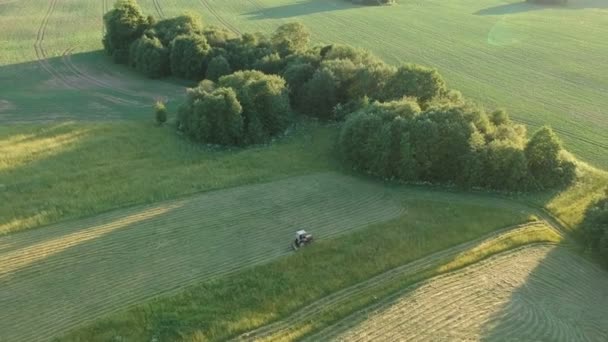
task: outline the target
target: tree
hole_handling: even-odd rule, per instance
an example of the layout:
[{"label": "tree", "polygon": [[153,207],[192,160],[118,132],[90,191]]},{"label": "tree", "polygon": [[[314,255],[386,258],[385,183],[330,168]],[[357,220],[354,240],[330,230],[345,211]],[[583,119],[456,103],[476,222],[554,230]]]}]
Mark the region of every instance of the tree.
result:
[{"label": "tree", "polygon": [[114,5],[113,9],[104,14],[103,18],[105,27],[105,34],[102,41],[105,51],[112,56],[115,62],[120,63],[125,63],[128,61],[129,49],[132,43],[141,36],[144,30],[148,28],[148,22],[136,0],[118,0]]},{"label": "tree", "polygon": [[242,143],[243,126],[242,107],[239,102],[233,89],[220,87],[209,91],[203,87],[198,87],[189,90],[187,100],[180,110],[180,128],[189,136],[196,141],[209,143],[227,145],[238,145]]},{"label": "tree", "polygon": [[204,30],[202,20],[198,15],[190,13],[179,16],[158,21],[153,27],[153,35],[159,38],[163,45],[168,46],[177,37],[183,35],[195,35],[202,36]]},{"label": "tree", "polygon": [[156,122],[159,126],[164,124],[167,120],[167,110],[164,103],[161,101],[156,101],[154,106],[155,116],[155,120]]},{"label": "tree", "polygon": [[309,63],[295,63],[295,62],[287,65],[282,75],[286,81],[289,86],[291,103],[296,107],[301,108],[304,102],[302,99],[304,95],[302,92],[304,86],[307,81],[311,79],[316,69]]},{"label": "tree", "polygon": [[243,106],[244,128],[244,136],[243,140],[245,144],[257,144],[266,142],[272,137],[284,132],[291,122],[292,118],[289,102],[288,91],[285,80],[281,77],[276,75],[266,75],[262,72],[249,70],[251,71],[240,71],[224,77],[220,78],[219,83],[220,86],[234,89],[240,102]]},{"label": "tree", "polygon": [[599,200],[589,207],[586,212],[582,224],[586,245],[590,248],[592,252],[597,253],[606,263],[608,266],[608,190],[607,188],[604,197]]},{"label": "tree", "polygon": [[207,67],[206,76],[207,79],[215,81],[219,80],[220,77],[227,75],[231,73],[231,68],[229,63],[225,57],[221,56],[217,56],[212,58],[209,63]]},{"label": "tree", "polygon": [[302,101],[305,110],[309,115],[323,119],[329,119],[331,118],[334,106],[338,103],[337,95],[336,82],[333,73],[326,69],[321,69],[316,71],[312,78],[304,84],[304,95]]},{"label": "tree", "polygon": [[538,187],[543,188],[547,188],[562,184],[564,171],[560,155],[562,148],[561,142],[551,128],[544,126],[535,133],[525,147],[525,152],[528,164],[528,168]]},{"label": "tree", "polygon": [[447,90],[445,82],[437,70],[416,65],[408,64],[398,68],[396,72],[387,83],[384,95],[384,100],[392,100],[407,96],[416,97],[422,103],[429,101],[442,95]]},{"label": "tree", "polygon": [[151,38],[145,35],[134,42],[131,46],[129,57],[130,65],[140,72],[151,78],[159,78],[169,74],[169,54],[167,48],[165,48],[159,39],[155,37]]},{"label": "tree", "polygon": [[304,51],[310,42],[310,34],[305,26],[301,23],[287,23],[278,27],[272,36],[271,39],[272,44],[281,56],[286,56],[293,53]]},{"label": "tree", "polygon": [[171,42],[170,51],[170,63],[172,75],[188,79],[197,80],[204,78],[205,74],[205,62],[210,50],[210,46],[208,45],[204,36],[191,34],[189,35],[182,35],[177,37]]}]

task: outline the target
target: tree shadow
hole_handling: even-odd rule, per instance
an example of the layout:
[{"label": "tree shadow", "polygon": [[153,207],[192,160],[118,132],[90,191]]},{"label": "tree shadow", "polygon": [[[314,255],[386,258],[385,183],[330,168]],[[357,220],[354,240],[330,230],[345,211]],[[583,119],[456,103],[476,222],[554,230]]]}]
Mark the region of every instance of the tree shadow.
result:
[{"label": "tree shadow", "polygon": [[482,339],[490,341],[505,340],[562,341],[603,341],[608,340],[608,285],[608,273],[600,267],[565,247],[555,247],[547,253],[534,269],[530,271],[525,280],[510,295],[507,301],[492,315],[488,318],[482,328]]},{"label": "tree shadow", "polygon": [[271,19],[284,19],[310,15],[319,13],[336,11],[352,9],[360,7],[342,0],[299,0],[296,2],[291,4],[259,9],[245,14],[244,15],[249,17],[248,19],[258,20]]},{"label": "tree shadow", "polygon": [[144,115],[150,115],[152,104],[157,99],[168,101],[180,100],[185,93],[184,88],[190,84],[175,79],[149,80],[126,66],[114,64],[102,51],[96,51],[73,53],[68,49],[61,56],[15,64],[0,66],[0,102],[0,123],[53,122],[59,120],[98,120],[140,118]]},{"label": "tree shadow", "polygon": [[567,5],[544,5],[529,3],[524,1],[520,2],[510,3],[500,5],[480,10],[473,14],[483,16],[502,15],[506,15],[515,14],[548,9],[567,10],[590,9],[608,9],[608,0],[570,0]]}]

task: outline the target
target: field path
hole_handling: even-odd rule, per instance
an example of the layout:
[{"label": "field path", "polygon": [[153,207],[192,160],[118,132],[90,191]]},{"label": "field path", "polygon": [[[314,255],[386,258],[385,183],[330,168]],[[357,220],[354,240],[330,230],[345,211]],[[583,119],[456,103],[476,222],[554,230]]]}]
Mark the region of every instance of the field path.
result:
[{"label": "field path", "polygon": [[95,217],[46,227],[0,238],[0,341],[39,341],[48,339],[71,328],[156,295],[169,293],[186,285],[210,279],[291,253],[289,245],[295,230],[302,227],[312,229],[317,237],[322,239],[398,217],[403,209],[398,193],[383,185],[337,174],[330,173],[291,178],[270,183],[245,186],[212,192],[185,199],[109,212]]},{"label": "field path", "polygon": [[605,341],[608,337],[608,273],[564,248],[552,245],[536,244],[502,253],[463,269],[433,278],[411,286],[373,306],[352,315],[308,339],[312,340],[375,341],[484,340]]},{"label": "field path", "polygon": [[299,310],[284,319],[259,328],[244,334],[235,339],[248,341],[263,340],[270,341],[289,334],[290,330],[294,327],[298,328],[295,323],[304,322],[312,319],[325,310],[330,310],[334,307],[338,307],[352,298],[365,293],[372,293],[379,289],[384,287],[400,278],[413,275],[436,268],[466,251],[484,246],[498,243],[524,232],[531,232],[537,230],[545,230],[548,226],[543,221],[538,221],[506,228],[468,242],[449,248],[395,268],[362,282],[343,289],[314,302]]}]

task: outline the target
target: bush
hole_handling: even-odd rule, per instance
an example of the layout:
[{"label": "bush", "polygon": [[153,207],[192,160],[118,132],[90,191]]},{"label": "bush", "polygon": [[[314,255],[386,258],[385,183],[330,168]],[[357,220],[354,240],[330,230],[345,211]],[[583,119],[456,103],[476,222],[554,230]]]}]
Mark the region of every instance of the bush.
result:
[{"label": "bush", "polygon": [[184,35],[176,37],[171,43],[170,50],[170,62],[171,72],[173,76],[194,80],[199,80],[205,76],[206,66],[206,59],[209,53],[210,48],[204,36],[196,35]]},{"label": "bush", "polygon": [[157,101],[154,106],[155,116],[155,120],[158,125],[163,125],[167,120],[167,110],[163,102],[159,101]]},{"label": "bush", "polygon": [[206,78],[213,81],[217,81],[221,76],[227,75],[231,73],[231,69],[230,65],[228,61],[225,57],[221,56],[217,56],[213,58],[209,62],[206,73]]},{"label": "bush", "polygon": [[129,57],[130,63],[128,63],[138,71],[151,78],[159,78],[169,74],[169,54],[167,48],[165,48],[159,39],[155,37],[151,38],[145,35],[135,41],[131,46]]},{"label": "bush", "polygon": [[103,18],[105,27],[105,34],[102,41],[105,51],[112,56],[115,62],[120,63],[127,63],[129,54],[129,49],[132,43],[141,36],[144,31],[148,28],[149,24],[141,9],[135,0],[118,0],[114,5],[113,9],[104,14]]}]

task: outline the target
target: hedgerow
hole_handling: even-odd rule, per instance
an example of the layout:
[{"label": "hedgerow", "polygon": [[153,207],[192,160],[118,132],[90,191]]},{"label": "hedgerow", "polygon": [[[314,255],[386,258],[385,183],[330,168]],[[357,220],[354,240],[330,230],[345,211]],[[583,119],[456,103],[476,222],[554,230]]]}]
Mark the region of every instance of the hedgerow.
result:
[{"label": "hedgerow", "polygon": [[413,64],[389,65],[369,51],[342,44],[310,45],[310,33],[301,23],[290,23],[279,26],[273,34],[249,33],[238,35],[221,28],[204,26],[198,17],[190,14],[158,21],[145,16],[133,0],[120,0],[104,18],[107,28],[103,43],[107,51],[117,59],[128,49],[129,62],[136,69],[150,77],[173,76],[201,81],[197,87],[189,89],[186,101],[180,108],[177,120],[178,128],[195,141],[214,144],[242,146],[265,143],[287,130],[295,112],[326,121],[344,121],[338,143],[343,161],[357,170],[383,178],[411,182],[425,182],[516,191],[554,188],[566,184],[574,177],[575,165],[564,158],[563,146],[551,128],[543,127],[528,140],[525,126],[512,122],[505,111],[488,112],[463,98],[462,94],[449,88],[437,70]]}]

